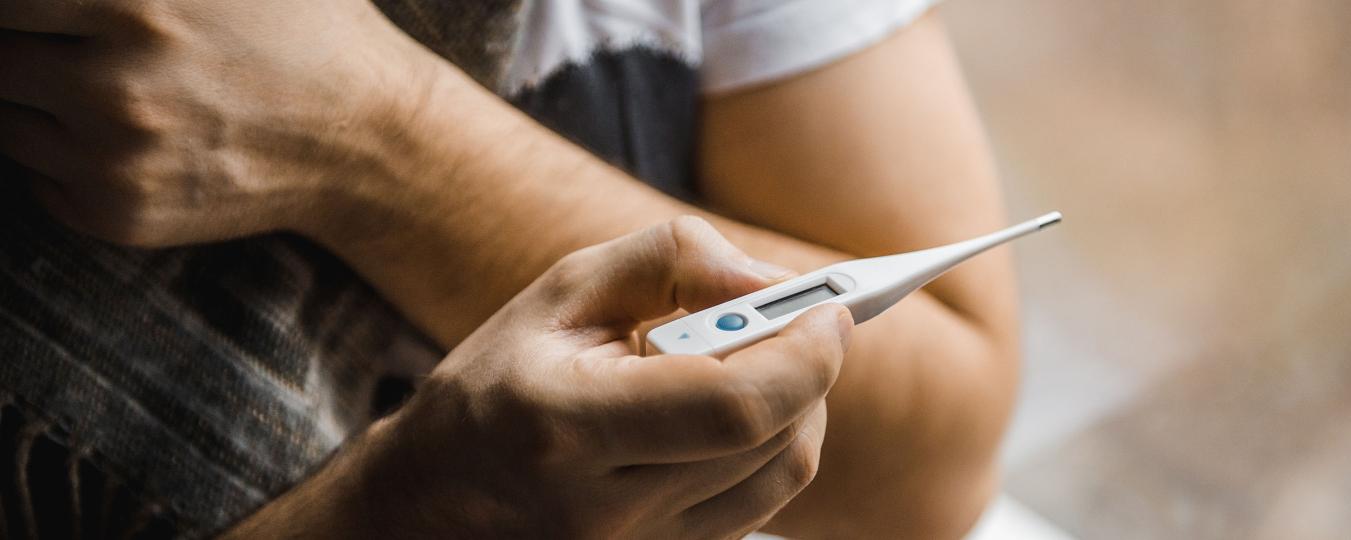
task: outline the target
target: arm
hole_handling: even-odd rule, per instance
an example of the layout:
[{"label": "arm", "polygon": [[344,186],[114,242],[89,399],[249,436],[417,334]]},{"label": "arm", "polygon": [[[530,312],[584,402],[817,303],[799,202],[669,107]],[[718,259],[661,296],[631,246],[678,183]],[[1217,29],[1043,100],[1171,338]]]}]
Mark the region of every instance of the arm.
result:
[{"label": "arm", "polygon": [[[324,242],[377,283],[388,284],[386,291],[452,342],[513,291],[564,252],[683,212],[703,215],[751,255],[805,272],[844,258],[885,254],[932,246],[987,232],[1002,225],[999,195],[983,135],[938,21],[932,16],[874,48],[822,70],[757,90],[714,98],[707,103],[701,151],[705,193],[716,208],[740,222],[671,200],[585,154],[485,93],[471,89],[455,100],[432,101],[421,112],[416,141],[431,141],[395,161],[412,165],[345,214],[372,216],[371,207],[390,207],[379,222]],[[775,529],[792,535],[957,537],[973,523],[995,486],[994,454],[1011,405],[1016,379],[1016,305],[1008,254],[1004,250],[972,260],[859,330],[838,391],[831,395],[832,425],[823,474],[780,516]],[[450,267],[458,275],[492,276],[496,281],[490,289],[465,289],[435,273]],[[382,202],[391,193],[414,192],[418,205]],[[427,227],[420,234],[383,234],[384,227],[404,231],[410,222]],[[456,318],[438,313],[444,304],[460,307]],[[465,154],[461,145],[476,140],[482,146]],[[420,157],[468,155],[452,161]],[[462,77],[451,70],[442,81]]]},{"label": "arm", "polygon": [[[682,213],[702,213],[751,254],[804,270],[847,257],[842,252],[699,211],[662,196],[538,126],[391,27],[366,2],[214,2],[173,10],[166,2],[46,2],[15,0],[0,7],[0,27],[34,33],[0,33],[0,132],[0,150],[43,175],[33,187],[48,207],[63,221],[92,235],[129,244],[160,245],[195,242],[279,229],[300,230],[340,254],[429,332],[446,344],[456,343],[564,253]],[[994,351],[985,331],[933,295],[922,293],[873,324],[857,358],[862,366],[887,366],[898,395],[926,397],[925,411],[873,393],[839,404],[847,412],[879,404],[893,416],[875,419],[894,433],[909,432],[900,455],[941,458],[951,442],[920,430],[968,418],[966,401],[978,385],[1001,379],[987,375],[1004,350]],[[906,481],[924,480],[922,471],[932,471],[928,486],[954,470],[976,471],[948,482],[964,486],[989,477],[988,466],[962,470],[941,460],[935,466],[915,465]],[[974,511],[966,490],[956,488],[931,511],[922,500],[913,510],[943,523],[951,507],[963,519]],[[1002,424],[1002,411],[982,417],[969,452],[983,458]],[[71,34],[78,39],[51,39],[50,33]],[[320,28],[292,28],[318,20]],[[919,243],[927,237],[900,236]]]},{"label": "arm", "polygon": [[[62,222],[90,235],[123,244],[158,246],[205,242],[276,230],[301,231],[344,257],[418,324],[447,346],[460,340],[561,255],[682,214],[701,213],[651,190],[538,125],[395,28],[367,1],[318,2],[70,1],[16,0],[0,4],[0,152],[38,173],[31,187],[44,205]],[[722,220],[739,241],[763,245],[766,251],[807,251],[824,263],[830,252]]]},{"label": "arm", "polygon": [[[766,87],[708,100],[701,143],[703,194],[728,215],[857,256],[874,256],[930,247],[990,231],[1002,225],[1001,203],[989,151],[940,21],[932,13],[879,45],[820,70]],[[995,485],[995,451],[1012,404],[1017,380],[1016,294],[1008,251],[1000,250],[965,263],[878,318],[860,327],[836,391],[830,395],[831,424],[821,475],[779,518],[777,525],[794,536],[958,537],[973,523]]]},{"label": "arm", "polygon": [[[427,66],[438,86],[426,93],[436,97],[421,102],[418,109],[395,114],[414,121],[402,124],[396,141],[382,150],[379,168],[390,172],[366,177],[343,192],[342,203],[298,226],[356,268],[424,328],[448,345],[458,342],[514,293],[567,252],[616,237],[629,231],[683,215],[697,215],[713,222],[718,229],[746,250],[805,270],[843,259],[839,252],[741,223],[667,197],[571,144],[473,83],[451,66],[438,62]],[[474,276],[474,286],[447,276]],[[448,315],[444,306],[455,306],[456,312]]]}]

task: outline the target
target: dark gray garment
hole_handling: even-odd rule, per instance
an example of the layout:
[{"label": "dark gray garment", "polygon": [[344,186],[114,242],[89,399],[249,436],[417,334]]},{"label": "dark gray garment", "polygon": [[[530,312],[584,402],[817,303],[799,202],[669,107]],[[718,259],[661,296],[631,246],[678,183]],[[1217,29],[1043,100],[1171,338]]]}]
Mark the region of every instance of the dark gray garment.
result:
[{"label": "dark gray garment", "polygon": [[[163,511],[190,518],[187,532],[217,528],[287,487],[330,453],[349,433],[368,422],[371,393],[378,378],[393,369],[385,358],[396,344],[423,342],[373,291],[337,260],[297,237],[272,236],[184,249],[140,250],[115,247],[77,236],[49,220],[26,195],[13,172],[3,177],[0,214],[0,386],[1,398],[30,419],[53,427],[47,438],[90,455],[97,465]],[[5,503],[22,503],[23,489],[5,498]],[[30,520],[22,515],[6,519],[12,528]]]},{"label": "dark gray garment", "polygon": [[[76,530],[85,536],[200,537],[221,530],[316,470],[343,440],[361,429],[372,419],[381,381],[431,366],[440,354],[342,262],[301,238],[280,234],[178,249],[140,250],[113,246],[76,235],[51,221],[25,193],[18,169],[0,162],[0,366],[0,451],[6,471],[0,493],[0,537],[65,538]],[[526,112],[600,156],[674,196],[694,197],[691,165],[698,90],[695,70],[671,54],[649,49],[607,50],[509,98]],[[518,0],[464,2],[389,0],[377,2],[403,29],[493,87],[509,52]]]}]

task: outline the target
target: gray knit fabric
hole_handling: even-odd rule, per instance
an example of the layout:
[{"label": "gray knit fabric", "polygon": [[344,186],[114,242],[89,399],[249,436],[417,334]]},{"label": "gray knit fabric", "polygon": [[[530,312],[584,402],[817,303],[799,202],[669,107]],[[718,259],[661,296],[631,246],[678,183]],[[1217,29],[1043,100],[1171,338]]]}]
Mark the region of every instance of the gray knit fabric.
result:
[{"label": "gray knit fabric", "polygon": [[267,499],[310,470],[352,432],[366,424],[375,379],[389,371],[392,346],[417,340],[416,335],[372,290],[337,260],[297,238],[274,236],[185,249],[138,250],[115,247],[77,236],[49,220],[21,190],[11,173],[3,178],[0,234],[0,383],[19,406],[37,412],[100,457],[100,467],[121,477],[197,529],[212,530]]},{"label": "gray knit fabric", "polygon": [[[44,444],[54,444],[73,457],[71,466],[121,489],[119,508],[170,524],[171,536],[197,537],[220,530],[312,472],[348,436],[367,425],[376,382],[399,366],[431,366],[441,355],[343,263],[299,237],[274,235],[178,249],[146,250],[119,247],[82,237],[53,222],[26,193],[22,171],[0,158],[0,399],[14,432],[3,452],[11,458],[0,495],[0,537],[48,537],[33,524],[54,513],[73,510],[43,505],[31,490],[80,476],[55,466],[59,476],[45,478],[31,459],[46,460]],[[433,0],[383,0],[376,3],[401,27],[490,86],[511,46],[518,0],[445,1]]]}]

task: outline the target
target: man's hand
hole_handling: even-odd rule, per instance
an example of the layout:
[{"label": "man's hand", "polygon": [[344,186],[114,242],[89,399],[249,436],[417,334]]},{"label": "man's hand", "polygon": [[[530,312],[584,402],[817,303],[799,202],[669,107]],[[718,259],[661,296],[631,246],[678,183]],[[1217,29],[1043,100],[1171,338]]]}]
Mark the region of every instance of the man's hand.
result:
[{"label": "man's hand", "polygon": [[37,172],[34,188],[44,204],[66,223],[93,236],[128,244],[159,245],[201,242],[278,229],[301,228],[317,214],[325,213],[343,184],[377,169],[369,155],[400,129],[388,123],[424,96],[429,81],[418,78],[436,58],[397,29],[367,0],[5,0],[0,3],[0,153]]},{"label": "man's hand", "polygon": [[697,356],[636,356],[631,333],[639,323],[681,308],[697,310],[767,285],[751,261],[700,219],[684,218],[568,255],[518,295],[451,353],[396,415],[378,425],[315,480],[251,518],[235,532],[243,538],[277,534],[314,535],[335,518],[323,503],[344,500],[337,511],[361,525],[341,532],[352,536],[511,537],[723,538],[743,535],[761,526],[814,477],[825,427],[825,395],[837,376],[853,321],[845,308],[831,303],[803,314],[777,336],[722,359]]}]

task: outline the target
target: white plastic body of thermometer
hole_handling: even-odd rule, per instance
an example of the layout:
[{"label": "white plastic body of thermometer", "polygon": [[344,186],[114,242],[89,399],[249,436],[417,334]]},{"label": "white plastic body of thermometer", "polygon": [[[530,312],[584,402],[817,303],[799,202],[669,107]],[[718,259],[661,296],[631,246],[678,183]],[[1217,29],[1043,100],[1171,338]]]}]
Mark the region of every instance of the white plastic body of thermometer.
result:
[{"label": "white plastic body of thermometer", "polygon": [[722,356],[777,334],[785,326],[808,308],[827,302],[839,303],[849,308],[856,323],[862,323],[885,311],[900,300],[965,260],[994,247],[1060,222],[1060,212],[1051,212],[1042,216],[991,234],[944,246],[901,254],[841,262],[664,324],[647,332],[647,344],[658,353]]}]

